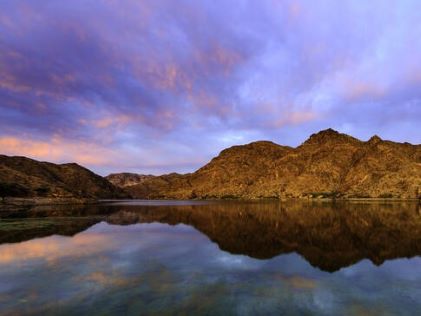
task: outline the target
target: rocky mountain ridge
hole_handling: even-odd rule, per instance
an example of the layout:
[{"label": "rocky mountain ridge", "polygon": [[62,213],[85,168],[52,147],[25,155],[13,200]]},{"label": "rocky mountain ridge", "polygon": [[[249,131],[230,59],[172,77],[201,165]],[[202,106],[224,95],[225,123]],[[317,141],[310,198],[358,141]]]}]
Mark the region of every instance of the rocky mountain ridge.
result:
[{"label": "rocky mountain ridge", "polygon": [[312,135],[298,147],[282,146],[269,141],[259,141],[244,145],[235,146],[225,149],[208,163],[193,173],[185,174],[173,173],[161,176],[139,175],[130,173],[112,174],[104,178],[77,164],[55,164],[38,161],[23,157],[11,157],[0,155],[0,197],[93,198],[123,198],[130,197],[146,199],[247,199],[274,198],[420,198],[421,190],[421,145],[415,145],[386,141],[377,136],[373,136],[366,142],[330,129]]},{"label": "rocky mountain ridge", "polygon": [[102,177],[75,163],[59,164],[38,161],[24,157],[13,157],[0,155],[0,197],[41,198],[65,199],[78,198],[96,199],[101,198],[122,198],[130,196],[120,188],[115,186]]},{"label": "rocky mountain ridge", "polygon": [[151,199],[163,198],[168,199],[201,199],[242,198],[247,199],[266,198],[419,198],[421,187],[421,146],[382,140],[379,136],[373,136],[366,142],[328,128],[312,135],[304,143],[295,148],[280,145],[267,141],[259,141],[244,145],[231,147],[224,150],[207,164],[191,174],[173,174],[151,177],[137,184],[125,188],[133,197]]},{"label": "rocky mountain ridge", "polygon": [[114,173],[110,174],[104,178],[106,179],[114,185],[124,188],[130,186],[143,183],[145,181],[153,178],[156,176],[150,175],[145,175],[133,173],[123,172],[125,173]]}]

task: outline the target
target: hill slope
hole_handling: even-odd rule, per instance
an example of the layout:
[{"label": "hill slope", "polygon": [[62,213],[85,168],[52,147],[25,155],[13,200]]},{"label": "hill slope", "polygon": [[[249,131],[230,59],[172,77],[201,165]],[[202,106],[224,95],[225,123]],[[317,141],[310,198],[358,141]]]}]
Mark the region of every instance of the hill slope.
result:
[{"label": "hill slope", "polygon": [[146,180],[150,179],[154,177],[153,175],[143,175],[132,173],[125,172],[123,173],[116,173],[110,174],[104,178],[106,179],[113,184],[122,188],[142,183]]},{"label": "hill slope", "polygon": [[421,189],[421,145],[414,145],[381,140],[378,136],[373,136],[370,140],[365,142],[333,130],[329,129],[312,135],[307,141],[295,148],[281,146],[271,142],[261,141],[225,149],[215,158],[194,173],[184,175],[172,174],[147,179],[141,183],[126,188],[134,197],[141,198],[251,198],[324,197],[385,197],[413,198],[418,196]]},{"label": "hill slope", "polygon": [[45,162],[41,162],[23,157],[11,157],[0,154],[0,197],[47,197],[68,198],[72,197],[83,198],[116,198],[129,196],[123,190],[113,185],[105,179],[83,167],[74,163],[64,164],[56,164]]}]

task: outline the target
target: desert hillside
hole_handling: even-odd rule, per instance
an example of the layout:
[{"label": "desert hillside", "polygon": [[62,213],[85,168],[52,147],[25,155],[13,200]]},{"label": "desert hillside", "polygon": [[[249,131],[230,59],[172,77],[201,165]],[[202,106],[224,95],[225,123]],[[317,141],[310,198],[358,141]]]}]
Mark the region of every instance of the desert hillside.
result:
[{"label": "desert hillside", "polygon": [[240,146],[234,146],[224,150],[207,164],[193,173],[184,175],[172,174],[144,179],[140,183],[124,188],[135,197],[152,199],[157,198],[281,198],[303,197],[318,198],[324,197],[363,198],[417,198],[421,191],[421,145],[416,145],[387,141],[374,136],[367,141],[362,141],[331,129],[327,129],[312,135],[300,146],[293,148],[266,141],[260,141]]},{"label": "desert hillside", "polygon": [[125,172],[123,173],[116,173],[110,174],[104,178],[108,179],[107,180],[113,184],[122,188],[142,183],[145,181],[154,177],[153,175],[143,175],[132,173]]},{"label": "desert hillside", "polygon": [[31,159],[23,157],[11,157],[0,154],[0,197],[40,197],[63,198],[119,198],[129,196],[123,190],[113,185],[108,181],[102,177],[79,165],[74,163],[64,164],[56,164],[45,162],[41,162]]}]

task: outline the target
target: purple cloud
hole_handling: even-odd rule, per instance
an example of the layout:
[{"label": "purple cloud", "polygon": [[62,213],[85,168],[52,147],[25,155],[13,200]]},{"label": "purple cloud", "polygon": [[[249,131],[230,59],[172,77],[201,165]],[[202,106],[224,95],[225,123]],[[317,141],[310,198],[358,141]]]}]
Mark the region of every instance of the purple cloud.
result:
[{"label": "purple cloud", "polygon": [[[58,2],[51,0],[5,0],[0,3],[0,141],[4,153],[29,155],[36,158],[55,161],[77,160],[100,173],[126,170],[145,173],[182,172],[193,171],[226,146],[266,138],[282,144],[297,145],[313,132],[330,126],[366,140],[374,133],[392,140],[419,143],[421,139],[417,130],[421,115],[421,27],[421,5],[415,0],[389,4],[379,1],[364,3],[357,1],[282,1],[278,0],[217,2],[213,1],[115,1],[111,0]],[[52,145],[62,147],[52,152]],[[103,157],[95,159],[96,152]]]}]

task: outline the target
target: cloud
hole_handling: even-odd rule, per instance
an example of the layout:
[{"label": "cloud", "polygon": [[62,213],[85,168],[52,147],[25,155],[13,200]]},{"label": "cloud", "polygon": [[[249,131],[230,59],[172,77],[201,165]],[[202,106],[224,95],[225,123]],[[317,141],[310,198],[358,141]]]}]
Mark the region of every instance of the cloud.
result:
[{"label": "cloud", "polygon": [[[12,137],[29,142],[37,139],[46,142],[60,139],[61,152],[71,151],[69,143],[93,145],[100,152],[138,153],[137,161],[153,159],[145,156],[147,152],[165,152],[166,158],[154,157],[160,171],[185,171],[187,167],[180,167],[178,155],[196,154],[195,162],[186,164],[192,169],[208,160],[226,145],[234,145],[236,140],[251,141],[258,137],[296,146],[310,134],[322,128],[332,127],[362,138],[375,134],[401,141],[420,142],[420,137],[412,131],[419,124],[421,91],[420,30],[421,8],[418,2],[409,0],[387,5],[382,1],[359,2],[355,1],[323,1],[317,4],[310,0],[264,1],[238,0],[226,2],[180,0],[176,2],[164,0],[147,1],[77,0],[66,3],[49,0],[40,2],[3,0],[0,7],[0,137]],[[114,169],[113,155],[107,161],[84,158],[77,162],[91,161],[93,168],[101,173]],[[50,153],[44,159],[53,160],[66,155]],[[15,147],[12,154],[25,154],[28,150]],[[137,168],[130,163],[124,164],[142,172],[143,164],[139,163]],[[78,154],[65,156],[79,160]]]},{"label": "cloud", "polygon": [[14,137],[0,137],[0,146],[4,154],[14,155],[17,151],[22,155],[41,160],[51,160],[59,162],[73,161],[77,161],[82,164],[87,165],[93,165],[97,166],[106,165],[112,162],[115,157],[111,150],[91,143],[79,142],[74,142],[62,139],[59,137],[54,137],[48,141],[38,141],[25,138],[26,139],[21,139]]},{"label": "cloud", "polygon": [[[81,141],[54,136],[45,140],[33,139],[27,136],[22,138],[11,136],[0,136],[0,146],[2,154],[11,155],[19,155],[39,160],[60,163],[76,162],[93,170],[98,170],[99,173],[105,175],[114,171],[125,171],[142,172],[156,174],[161,174],[167,171],[168,166],[174,170],[182,170],[185,172],[199,167],[204,158],[200,154],[194,155],[194,151],[167,140],[159,141],[160,146],[156,146],[156,141],[149,141],[139,142],[139,146],[115,145],[96,143],[89,141]],[[178,153],[169,162],[168,159],[173,153]]]}]

